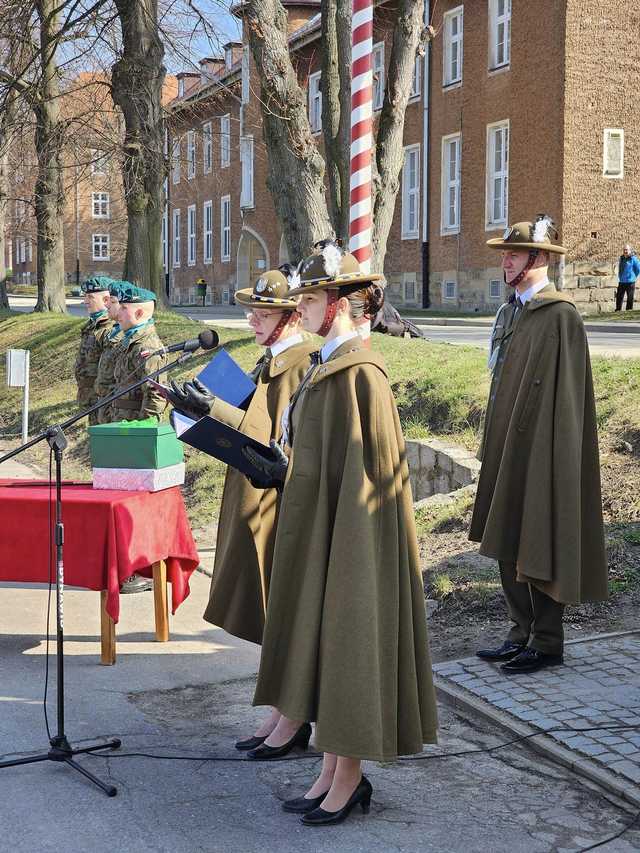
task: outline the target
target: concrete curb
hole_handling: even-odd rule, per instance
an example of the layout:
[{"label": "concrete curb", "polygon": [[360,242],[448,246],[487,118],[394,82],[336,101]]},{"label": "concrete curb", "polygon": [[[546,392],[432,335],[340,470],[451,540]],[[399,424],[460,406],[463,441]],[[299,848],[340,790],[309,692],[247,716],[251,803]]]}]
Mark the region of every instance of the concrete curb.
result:
[{"label": "concrete curb", "polygon": [[[434,672],[434,683],[441,696],[449,703],[455,707],[468,710],[497,725],[506,732],[517,737],[527,738],[526,742],[537,752],[552,760],[557,762],[635,807],[640,809],[640,786],[629,781],[622,779],[616,774],[594,765],[589,759],[577,755],[569,749],[559,744],[542,730],[515,719],[508,714],[460,687],[454,686]],[[567,645],[588,642],[640,633],[637,629],[589,636],[568,641]]]},{"label": "concrete curb", "polygon": [[[416,316],[405,315],[404,318],[414,323],[420,327],[429,326],[443,326],[464,327],[491,328],[494,318],[444,317]],[[589,321],[584,323],[586,331],[612,333],[640,333],[640,323],[623,321],[615,323],[604,321]]]}]

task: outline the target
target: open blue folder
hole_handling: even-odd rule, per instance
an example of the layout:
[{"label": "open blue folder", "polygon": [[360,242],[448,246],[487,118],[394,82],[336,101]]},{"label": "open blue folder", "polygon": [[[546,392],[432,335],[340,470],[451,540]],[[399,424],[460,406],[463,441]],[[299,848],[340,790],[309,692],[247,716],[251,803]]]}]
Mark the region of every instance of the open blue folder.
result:
[{"label": "open blue folder", "polygon": [[271,448],[233,428],[209,416],[205,416],[197,422],[174,410],[171,414],[171,421],[177,436],[180,440],[235,468],[252,479],[256,483],[267,484],[268,479],[246,459],[242,452],[244,447],[252,447],[268,458],[275,458]]},{"label": "open blue folder", "polygon": [[225,350],[221,349],[203,369],[197,377],[209,390],[213,394],[228,403],[239,408],[244,408],[244,405],[256,389],[256,385],[235,361]]}]

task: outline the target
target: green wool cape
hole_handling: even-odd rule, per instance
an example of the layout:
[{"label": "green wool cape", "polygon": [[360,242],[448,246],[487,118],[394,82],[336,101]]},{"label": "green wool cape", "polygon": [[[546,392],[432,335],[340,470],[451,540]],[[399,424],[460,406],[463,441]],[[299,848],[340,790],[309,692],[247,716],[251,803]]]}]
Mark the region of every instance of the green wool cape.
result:
[{"label": "green wool cape", "polygon": [[[225,479],[219,519],[214,567],[209,600],[204,616],[204,620],[221,627],[232,635],[259,644],[262,640],[279,501],[276,489],[256,489],[242,473],[229,467]],[[309,366],[309,355],[318,346],[306,340],[287,349],[272,359],[261,371],[256,381],[257,385],[246,412],[234,408],[239,418],[233,423],[227,406],[223,412],[215,406],[210,415],[226,422],[264,444],[279,437],[281,415]]]},{"label": "green wool cape", "polygon": [[514,327],[503,364],[487,410],[482,448],[482,464],[469,538],[480,543],[480,554],[516,564],[518,580],[528,582],[561,604],[601,600],[607,597],[607,564],[604,543],[596,414],[588,346],[583,323],[570,297],[548,285],[528,303]]},{"label": "green wool cape", "polygon": [[381,760],[421,751],[424,743],[436,742],[436,706],[428,644],[424,597],[405,447],[397,411],[382,359],[355,340],[342,344],[325,364],[316,367],[294,409],[292,454],[279,517],[261,659],[254,705],[273,705],[289,718],[316,722],[315,745],[318,750],[355,758]]}]

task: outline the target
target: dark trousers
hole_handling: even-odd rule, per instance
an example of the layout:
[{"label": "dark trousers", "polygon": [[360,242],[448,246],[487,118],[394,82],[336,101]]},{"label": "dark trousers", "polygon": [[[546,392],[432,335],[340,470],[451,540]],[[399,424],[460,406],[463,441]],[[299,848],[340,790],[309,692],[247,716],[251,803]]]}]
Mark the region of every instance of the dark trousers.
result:
[{"label": "dark trousers", "polygon": [[564,606],[529,584],[517,581],[516,577],[516,564],[499,562],[502,585],[510,617],[513,623],[507,639],[511,641],[527,645],[541,652],[549,654],[562,654],[564,637],[562,620],[563,618]]},{"label": "dark trousers", "polygon": [[635,287],[635,283],[619,283],[616,292],[616,311],[621,311],[623,299],[626,293],[626,310],[630,310],[633,308]]}]

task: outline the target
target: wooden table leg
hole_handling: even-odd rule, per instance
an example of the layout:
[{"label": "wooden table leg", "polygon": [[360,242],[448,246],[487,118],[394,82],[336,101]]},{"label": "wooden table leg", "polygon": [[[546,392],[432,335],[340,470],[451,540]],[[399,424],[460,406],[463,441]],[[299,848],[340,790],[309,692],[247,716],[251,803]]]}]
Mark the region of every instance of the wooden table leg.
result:
[{"label": "wooden table leg", "polygon": [[115,624],[113,620],[106,609],[108,591],[104,590],[100,592],[101,638],[101,665],[114,665],[116,661],[116,645]]},{"label": "wooden table leg", "polygon": [[154,598],[155,618],[156,640],[159,642],[167,642],[169,637],[168,606],[166,564],[162,560],[152,564],[154,588]]}]

